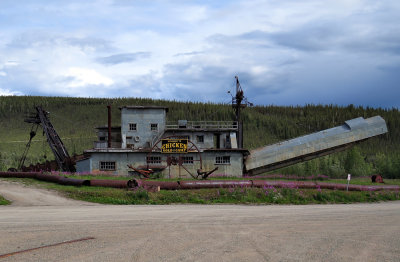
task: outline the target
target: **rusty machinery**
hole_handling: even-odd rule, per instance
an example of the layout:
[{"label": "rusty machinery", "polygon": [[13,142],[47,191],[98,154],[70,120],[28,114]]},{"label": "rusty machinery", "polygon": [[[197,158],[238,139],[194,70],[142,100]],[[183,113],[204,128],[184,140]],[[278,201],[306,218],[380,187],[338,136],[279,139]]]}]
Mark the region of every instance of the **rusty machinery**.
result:
[{"label": "rusty machinery", "polygon": [[[75,172],[74,162],[71,158],[65,146],[50,121],[48,115],[50,114],[40,106],[35,106],[36,113],[32,115],[28,118],[23,121],[33,124],[30,134],[30,138],[26,146],[22,156],[19,162],[18,170],[26,169],[24,167],[24,163],[33,138],[36,134],[39,125],[41,126],[45,135],[46,135],[47,141],[55,157],[55,160],[58,166],[61,171],[71,172]],[[53,166],[50,162],[49,167]],[[16,171],[13,167],[11,170]]]},{"label": "rusty machinery", "polygon": [[235,119],[238,123],[238,130],[237,134],[238,144],[238,148],[243,148],[243,122],[241,118],[241,109],[243,109],[247,107],[248,106],[253,106],[253,103],[247,101],[247,99],[244,95],[244,92],[241,86],[239,81],[238,76],[235,76],[236,84],[236,93],[234,97],[229,90],[228,93],[232,95],[232,106],[234,110],[236,119]]},{"label": "rusty machinery", "polygon": [[[136,168],[130,165],[127,165],[138,174],[147,178],[149,178],[151,174],[168,168],[169,176],[170,178],[171,166],[178,166],[179,173],[179,177],[181,177],[181,168],[193,178],[198,179],[205,179],[218,168],[214,168],[213,170],[205,171],[203,170],[202,157],[199,148],[191,141],[184,136],[167,136],[159,140],[155,143],[146,157],[146,166]],[[165,141],[178,141],[183,142],[184,146],[182,148],[175,150],[165,150],[166,146]],[[185,165],[185,163],[190,163],[195,166],[189,170]],[[187,157],[185,153],[191,153],[191,157]]]}]

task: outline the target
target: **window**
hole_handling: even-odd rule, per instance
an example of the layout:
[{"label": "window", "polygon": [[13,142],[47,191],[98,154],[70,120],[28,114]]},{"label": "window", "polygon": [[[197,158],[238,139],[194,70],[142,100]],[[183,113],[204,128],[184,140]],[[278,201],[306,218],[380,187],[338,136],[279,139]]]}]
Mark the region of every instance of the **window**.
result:
[{"label": "window", "polygon": [[216,164],[230,164],[230,156],[216,156],[215,163]]},{"label": "window", "polygon": [[152,123],[151,125],[150,123],[151,131],[158,131],[158,124],[156,123]]},{"label": "window", "polygon": [[204,143],[204,135],[200,135],[196,136],[196,139],[198,143]]},{"label": "window", "polygon": [[100,170],[103,171],[107,171],[116,170],[116,162],[112,161],[100,161]]},{"label": "window", "polygon": [[232,148],[231,143],[230,135],[226,135],[226,143],[225,147],[228,148]]},{"label": "window", "polygon": [[129,123],[129,131],[137,131],[137,124],[135,123]]},{"label": "window", "polygon": [[102,136],[100,138],[99,136],[99,141],[106,141],[106,137]]},{"label": "window", "polygon": [[193,156],[185,156],[183,157],[182,158],[183,164],[193,164]]},{"label": "window", "polygon": [[161,164],[161,157],[159,156],[149,156],[151,157],[147,157],[147,163],[152,164]]}]

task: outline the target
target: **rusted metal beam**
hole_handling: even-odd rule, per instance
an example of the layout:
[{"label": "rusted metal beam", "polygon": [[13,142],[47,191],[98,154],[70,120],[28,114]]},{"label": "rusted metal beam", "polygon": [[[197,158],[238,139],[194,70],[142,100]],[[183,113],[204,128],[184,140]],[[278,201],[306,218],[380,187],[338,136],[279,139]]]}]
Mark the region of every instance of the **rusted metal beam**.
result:
[{"label": "rusted metal beam", "polygon": [[111,136],[111,123],[112,121],[111,116],[111,105],[107,105],[108,111],[108,132],[107,147],[110,148],[111,148],[112,137]]},{"label": "rusted metal beam", "polygon": [[87,238],[83,238],[67,241],[65,241],[58,243],[42,246],[34,248],[23,250],[9,253],[0,255],[0,258],[4,258],[19,254],[37,250],[49,247],[52,247],[67,244],[84,241],[95,239],[94,237],[85,237]]}]

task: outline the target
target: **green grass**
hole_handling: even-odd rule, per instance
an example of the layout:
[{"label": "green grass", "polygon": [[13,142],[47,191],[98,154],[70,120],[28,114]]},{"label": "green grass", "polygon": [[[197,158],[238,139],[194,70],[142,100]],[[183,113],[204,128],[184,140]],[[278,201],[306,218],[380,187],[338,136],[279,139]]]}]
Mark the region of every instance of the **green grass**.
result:
[{"label": "green grass", "polygon": [[[293,181],[308,182],[306,181],[313,182],[334,183],[343,184],[347,184],[347,179],[335,179],[313,180],[299,180],[291,179],[268,178],[263,178],[241,177],[216,177],[214,178],[212,177],[207,180],[260,180],[283,181]],[[400,185],[400,179],[384,179],[384,184],[380,183],[372,183],[370,177],[364,177],[360,178],[352,178],[350,182],[351,185],[366,185],[370,186],[377,185]],[[164,178],[166,179],[150,179],[156,181],[168,181],[189,180],[194,180],[191,178],[182,178],[170,179]],[[84,179],[91,179],[92,177],[88,176],[88,177]],[[111,176],[106,179],[113,179]],[[75,177],[78,178],[80,177]]]},{"label": "green grass", "polygon": [[[384,184],[380,183],[372,183],[370,178],[352,178],[350,182],[350,184],[359,185],[400,185],[400,179],[384,179]],[[345,179],[329,179],[322,182],[347,184],[347,180]]]},{"label": "green grass", "polygon": [[[309,104],[304,106],[287,107],[279,106],[258,106],[250,107],[243,111],[242,118],[244,122],[244,148],[252,149],[301,136],[343,124],[347,120],[362,116],[366,118],[380,114],[385,119],[389,130],[387,134],[369,139],[357,146],[357,150],[340,152],[284,168],[276,172],[286,174],[296,174],[300,175],[323,174],[333,177],[339,177],[350,173],[354,175],[358,173],[364,175],[379,174],[389,178],[400,178],[400,121],[400,113],[398,109],[366,108],[350,105],[346,107],[331,105],[313,105]],[[62,139],[70,155],[81,154],[85,150],[93,147],[93,142],[96,138],[95,127],[104,125],[107,121],[107,110],[106,105],[112,105],[112,117],[114,126],[120,125],[121,113],[117,108],[126,105],[155,105],[168,107],[167,121],[175,121],[179,119],[217,121],[234,119],[234,113],[231,106],[221,104],[168,101],[136,98],[116,98],[112,99],[59,97],[18,96],[1,96],[0,101],[0,123],[2,127],[0,131],[0,170],[5,171],[11,167],[17,167],[28,141],[31,125],[24,122],[25,118],[35,111],[33,106],[42,105],[44,109],[50,112],[49,116],[52,124]],[[39,127],[37,134],[33,139],[25,163],[27,165],[54,159],[45,137]]]},{"label": "green grass", "polygon": [[6,199],[0,195],[0,205],[7,205],[11,203],[11,202]]},{"label": "green grass", "polygon": [[79,187],[67,186],[30,179],[26,179],[8,178],[9,180],[18,181],[28,185],[38,186],[44,188],[58,191],[68,197],[78,200],[106,204],[130,205],[133,204],[326,204],[343,203],[372,202],[394,200],[400,200],[399,192],[382,191],[376,192],[350,192],[334,190],[300,189],[284,188],[283,189],[273,188],[264,189],[260,188],[198,189],[200,190],[162,190],[159,192],[148,192],[143,189],[128,190],[122,189],[99,187],[89,187],[85,186]]}]

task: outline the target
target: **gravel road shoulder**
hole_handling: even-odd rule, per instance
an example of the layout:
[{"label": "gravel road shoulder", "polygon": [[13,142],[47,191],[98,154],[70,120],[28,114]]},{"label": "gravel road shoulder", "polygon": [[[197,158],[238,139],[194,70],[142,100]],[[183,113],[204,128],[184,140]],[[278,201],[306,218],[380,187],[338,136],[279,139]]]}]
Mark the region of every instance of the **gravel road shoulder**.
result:
[{"label": "gravel road shoulder", "polygon": [[3,197],[12,202],[11,205],[16,206],[64,206],[87,205],[97,205],[97,204],[80,201],[69,199],[63,196],[55,191],[39,188],[32,186],[27,186],[21,183],[16,182],[12,181],[7,181],[3,179],[0,179],[0,193]]}]

